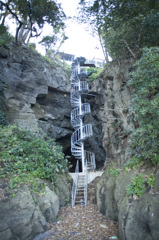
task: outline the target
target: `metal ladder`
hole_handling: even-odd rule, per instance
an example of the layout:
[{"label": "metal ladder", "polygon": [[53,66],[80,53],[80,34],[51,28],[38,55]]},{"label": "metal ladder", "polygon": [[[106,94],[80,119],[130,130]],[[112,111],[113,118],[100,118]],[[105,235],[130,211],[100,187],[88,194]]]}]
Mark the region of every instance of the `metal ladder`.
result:
[{"label": "metal ladder", "polygon": [[[88,83],[86,80],[86,73],[82,73],[80,67],[81,58],[77,58],[72,64],[71,69],[72,67],[72,72],[70,81],[71,83],[71,106],[74,108],[71,112],[71,125],[75,130],[71,137],[71,151],[73,156],[77,159],[81,161],[82,165],[82,173],[79,174],[79,166],[80,165],[76,166],[76,171],[75,171],[78,176],[75,178],[72,190],[72,207],[78,202],[82,201],[86,207],[87,201],[87,190],[88,174],[88,170],[95,170],[96,166],[95,161],[95,153],[84,150],[84,143],[85,139],[93,135],[92,128],[92,124],[83,124],[83,118],[85,115],[90,113],[90,103],[82,103],[82,95],[88,93],[89,89]],[[78,197],[76,196],[78,192]],[[78,162],[77,160],[77,164],[79,164]]]}]

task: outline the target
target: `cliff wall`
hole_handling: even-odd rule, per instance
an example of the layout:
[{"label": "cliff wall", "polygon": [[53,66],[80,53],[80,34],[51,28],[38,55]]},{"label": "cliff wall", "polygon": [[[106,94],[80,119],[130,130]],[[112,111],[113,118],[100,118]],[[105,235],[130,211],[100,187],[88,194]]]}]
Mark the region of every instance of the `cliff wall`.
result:
[{"label": "cliff wall", "polygon": [[[29,49],[21,46],[11,45],[10,49],[0,49],[0,66],[1,80],[4,84],[4,92],[7,109],[7,119],[9,124],[18,124],[19,126],[27,128],[34,131],[39,132],[39,126],[48,134],[60,142],[65,147],[67,144],[67,138],[69,138],[72,132],[70,124],[70,110],[71,112],[70,102],[69,85],[64,70],[57,64],[51,64],[45,60],[40,56]],[[65,145],[63,139],[64,137],[66,140]]]},{"label": "cliff wall", "polygon": [[129,158],[130,137],[130,133],[133,131],[134,125],[131,119],[131,114],[129,111],[130,94],[130,90],[127,84],[129,77],[129,73],[132,67],[132,59],[118,63],[113,62],[107,65],[106,70],[100,75],[98,79],[94,80],[91,84],[91,93],[95,94],[94,103],[92,107],[92,114],[93,118],[98,120],[98,124],[100,124],[102,133],[102,145],[106,153],[106,159],[104,160],[105,164],[113,161],[117,162],[119,166],[123,165]]},{"label": "cliff wall", "polygon": [[[103,176],[100,178],[96,187],[96,200],[99,211],[110,219],[118,222],[119,238],[121,240],[131,240],[135,239],[142,240],[155,240],[159,239],[159,175],[158,167],[148,166],[139,164],[135,166],[125,168],[124,164],[130,160],[131,150],[131,134],[136,127],[137,123],[133,122],[133,118],[129,106],[130,106],[131,90],[127,84],[130,78],[129,74],[132,70],[132,66],[133,60],[129,59],[121,62],[113,62],[108,65],[103,73],[99,77],[91,83],[91,90],[94,95],[94,105],[92,114],[95,120],[97,119],[101,126],[103,136],[102,145],[106,152],[106,156]],[[132,180],[139,176],[143,176],[145,180],[143,186],[139,177],[134,187],[139,191],[144,187],[144,194],[139,198],[136,193],[128,195],[127,192],[128,187],[132,186]],[[156,180],[154,186],[149,186],[147,182],[146,182],[150,175]]]}]

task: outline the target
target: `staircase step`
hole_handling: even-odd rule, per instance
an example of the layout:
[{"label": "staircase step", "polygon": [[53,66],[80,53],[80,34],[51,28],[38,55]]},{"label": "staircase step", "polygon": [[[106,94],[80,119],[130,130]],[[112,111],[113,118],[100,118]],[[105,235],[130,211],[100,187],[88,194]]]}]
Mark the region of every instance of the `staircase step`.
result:
[{"label": "staircase step", "polygon": [[84,197],[82,196],[76,196],[76,199],[82,199]]}]

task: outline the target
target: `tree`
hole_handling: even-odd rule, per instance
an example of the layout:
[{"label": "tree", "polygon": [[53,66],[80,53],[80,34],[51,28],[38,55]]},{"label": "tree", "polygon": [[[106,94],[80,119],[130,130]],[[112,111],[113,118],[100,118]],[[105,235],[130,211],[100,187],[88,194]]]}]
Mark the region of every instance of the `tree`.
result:
[{"label": "tree", "polygon": [[65,17],[66,17],[59,4],[56,3],[56,0],[10,0],[6,1],[0,1],[1,21],[1,25],[5,25],[6,17],[10,15],[10,16],[16,20],[17,27],[16,32],[15,39],[17,43],[23,43],[27,40],[25,39],[32,37],[36,37],[40,35],[45,24],[46,23],[47,23],[53,27],[53,31],[56,33],[57,32],[62,28],[64,28],[64,21]]},{"label": "tree", "polygon": [[[63,31],[61,33],[59,30],[59,32],[53,35],[43,37],[43,38],[39,43],[45,46],[46,52],[48,56],[50,51],[48,50],[51,50],[51,57],[55,57],[53,56],[57,55],[58,52],[60,48],[64,42],[64,41],[68,39],[68,38]],[[53,51],[51,49],[52,47],[56,45],[57,43],[58,45],[56,47],[56,52],[55,50],[53,54]]]},{"label": "tree", "polygon": [[81,11],[87,21],[93,22],[97,28],[102,39],[104,43],[105,48],[109,54],[112,58],[129,57],[131,56],[135,58],[140,54],[140,49],[144,47],[158,46],[159,32],[159,5],[158,1],[154,0],[95,0],[91,1],[85,0],[81,0],[80,4],[81,6]]}]

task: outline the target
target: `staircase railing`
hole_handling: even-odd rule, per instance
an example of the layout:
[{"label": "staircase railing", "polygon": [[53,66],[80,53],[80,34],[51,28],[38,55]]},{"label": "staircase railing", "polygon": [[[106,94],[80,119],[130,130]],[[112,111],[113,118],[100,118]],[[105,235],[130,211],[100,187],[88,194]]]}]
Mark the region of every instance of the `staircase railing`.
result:
[{"label": "staircase railing", "polygon": [[[83,65],[83,59],[79,58],[76,58],[72,64],[71,68],[72,72],[70,82],[71,80],[71,93],[70,97],[71,105],[74,109],[71,112],[71,124],[74,128],[75,130],[72,135],[71,138],[71,149],[72,155],[76,158],[81,161],[82,165],[82,173],[83,171],[85,177],[84,186],[84,197],[85,207],[87,204],[87,195],[88,173],[88,168],[91,169],[95,169],[96,165],[95,164],[95,157],[94,153],[86,151],[85,152],[84,145],[84,140],[89,137],[93,135],[92,129],[92,125],[90,124],[85,124],[83,123],[83,119],[84,115],[90,113],[90,104],[88,103],[82,103],[82,94],[86,94],[89,90],[89,86],[87,81],[86,80],[86,75],[87,77],[86,71],[82,72],[81,70],[80,72],[80,63],[82,67]],[[76,174],[74,181],[72,191],[72,206],[74,206],[75,202],[76,195],[78,190],[77,191],[78,178],[76,173],[75,176]],[[77,170],[76,168],[76,172],[78,170],[79,172],[79,165]]]},{"label": "staircase railing", "polygon": [[92,169],[95,170],[96,168],[95,158],[95,154],[92,152],[86,151],[84,152],[85,154],[85,165],[87,162],[87,166],[90,165],[91,165]]},{"label": "staircase railing", "polygon": [[85,103],[81,105],[82,109],[81,110],[82,110],[80,114],[80,109],[79,107],[74,108],[71,112],[71,121],[77,118],[81,115],[86,115],[84,114],[90,113],[90,104],[89,103]]},{"label": "staircase railing", "polygon": [[71,146],[72,146],[76,145],[81,146],[81,141],[88,137],[92,136],[92,126],[91,124],[87,124],[83,126],[82,129],[82,137],[81,134],[81,129],[79,128],[73,132],[72,136],[71,137]]},{"label": "staircase railing", "polygon": [[76,91],[80,91],[84,92],[89,90],[88,82],[87,81],[83,81],[79,82],[78,81],[74,84],[72,84],[72,90]]},{"label": "staircase railing", "polygon": [[77,186],[78,182],[79,170],[79,161],[77,161],[76,166],[75,172],[75,176],[73,180],[72,193],[72,207],[74,207],[75,203],[75,201],[77,193]]},{"label": "staircase railing", "polygon": [[75,108],[71,111],[71,125],[75,128],[79,127],[80,125],[80,117],[81,117],[89,113],[90,113],[90,104],[86,103],[85,103],[81,105],[81,110],[79,106]]},{"label": "staircase railing", "polygon": [[86,162],[85,168],[86,166],[85,172],[85,176],[84,189],[84,198],[85,208],[87,205],[87,194],[88,180],[88,175],[87,164]]}]

